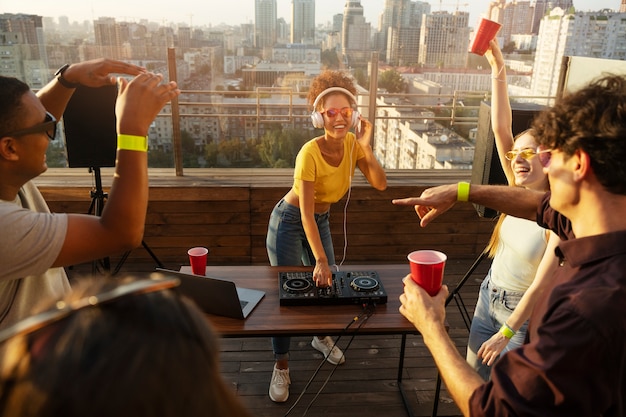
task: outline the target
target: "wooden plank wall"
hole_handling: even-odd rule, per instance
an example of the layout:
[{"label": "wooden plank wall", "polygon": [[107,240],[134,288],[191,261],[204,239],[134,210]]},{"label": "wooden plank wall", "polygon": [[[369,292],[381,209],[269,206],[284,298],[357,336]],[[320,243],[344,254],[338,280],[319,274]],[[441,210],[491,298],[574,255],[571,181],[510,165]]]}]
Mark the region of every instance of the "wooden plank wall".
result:
[{"label": "wooden plank wall", "polygon": [[[193,246],[207,246],[210,250],[209,263],[227,265],[267,264],[265,237],[270,211],[289,188],[284,186],[256,186],[246,185],[224,186],[199,186],[195,184],[182,186],[151,186],[144,241],[166,267],[177,269],[180,265],[188,264],[186,250]],[[338,264],[342,258],[344,243],[344,219],[346,220],[347,248],[345,263],[403,263],[410,251],[418,249],[436,249],[447,253],[449,258],[475,258],[485,246],[494,224],[493,220],[479,218],[471,204],[460,204],[425,228],[420,228],[417,216],[411,207],[399,207],[391,204],[391,199],[419,195],[425,186],[391,186],[382,193],[367,186],[353,186],[348,205],[345,210],[345,198],[331,208],[331,226]],[[86,213],[90,203],[90,187],[70,186],[66,187],[39,185],[52,211]],[[149,253],[141,247],[129,253],[128,262],[134,265],[152,262]]]}]

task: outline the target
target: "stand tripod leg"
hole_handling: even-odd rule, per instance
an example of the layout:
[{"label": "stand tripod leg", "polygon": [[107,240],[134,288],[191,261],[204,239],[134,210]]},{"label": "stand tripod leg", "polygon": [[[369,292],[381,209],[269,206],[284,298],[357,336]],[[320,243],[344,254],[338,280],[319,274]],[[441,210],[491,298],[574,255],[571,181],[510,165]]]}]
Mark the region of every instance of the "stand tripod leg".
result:
[{"label": "stand tripod leg", "polygon": [[[108,196],[108,194],[103,191],[102,185],[100,168],[96,167],[92,167],[89,171],[94,173],[95,188],[91,192],[91,203],[87,214],[93,214],[97,216],[101,216],[103,211],[105,201]],[[96,260],[92,261],[92,276],[102,272],[107,275],[110,274],[111,266],[109,257],[106,257],[100,260]],[[99,268],[102,267],[102,270]]]},{"label": "stand tripod leg", "polygon": [[459,292],[462,287],[472,274],[474,271],[482,261],[483,259],[487,257],[487,254],[483,252],[475,259],[472,265],[448,296],[445,302],[446,307],[451,301],[454,297],[460,296]]},{"label": "stand tripod leg", "polygon": [[[142,245],[144,248],[148,253],[159,268],[164,268],[163,264],[157,257],[151,249],[143,239],[142,241]],[[129,251],[125,253],[124,254],[118,263],[112,274],[112,275],[116,275],[120,270],[123,265],[126,261],[131,252],[132,251]]]},{"label": "stand tripod leg", "polygon": [[142,240],[142,245],[144,248],[149,254],[155,262],[159,268],[164,268],[164,266],[156,256],[151,249],[146,243],[146,242]]},{"label": "stand tripod leg", "polygon": [[436,417],[437,415],[439,398],[440,396],[441,384],[442,382],[440,373],[438,371],[437,376],[436,385],[432,412],[431,417]]}]

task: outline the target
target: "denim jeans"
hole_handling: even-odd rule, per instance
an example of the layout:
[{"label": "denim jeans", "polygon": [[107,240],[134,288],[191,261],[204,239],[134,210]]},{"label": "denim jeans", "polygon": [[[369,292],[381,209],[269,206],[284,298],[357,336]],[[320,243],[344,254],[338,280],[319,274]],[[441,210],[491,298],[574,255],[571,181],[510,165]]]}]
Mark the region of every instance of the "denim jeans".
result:
[{"label": "denim jeans", "polygon": [[[519,302],[524,293],[495,287],[491,281],[491,269],[481,284],[479,295],[471,325],[466,360],[479,374],[485,380],[489,380],[491,367],[482,363],[482,358],[478,359],[476,355],[481,345],[498,332],[502,325],[509,317]],[[528,324],[526,321],[502,351],[501,355],[524,344]]]},{"label": "denim jeans", "polygon": [[[266,241],[266,248],[271,266],[310,266],[315,264],[315,259],[307,239],[302,223],[300,209],[281,199],[274,208],[270,217]],[[334,250],[329,223],[329,212],[314,215],[329,265],[334,265],[335,261]],[[287,359],[290,346],[290,337],[272,337],[272,346],[276,359]]]}]

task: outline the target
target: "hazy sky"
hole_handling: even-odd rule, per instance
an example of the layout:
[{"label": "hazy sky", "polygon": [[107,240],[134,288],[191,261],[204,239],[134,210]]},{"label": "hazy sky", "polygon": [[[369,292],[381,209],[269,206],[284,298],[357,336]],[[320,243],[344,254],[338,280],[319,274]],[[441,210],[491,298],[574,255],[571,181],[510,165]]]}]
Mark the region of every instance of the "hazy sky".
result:
[{"label": "hazy sky", "polygon": [[[21,13],[36,14],[48,17],[68,16],[71,21],[93,20],[98,17],[114,17],[121,20],[136,21],[144,18],[161,23],[184,23],[196,25],[227,23],[232,25],[254,21],[254,0],[113,0],[67,0],[63,1],[43,0],[0,0],[0,13]],[[485,11],[491,0],[432,0],[431,2],[433,12],[441,9],[451,11],[459,4],[459,9],[470,13],[470,27]],[[316,23],[323,23],[331,20],[334,14],[343,13],[344,0],[316,0]],[[620,0],[574,0],[574,5],[577,9],[585,11],[606,8],[619,10]],[[375,28],[384,4],[384,0],[361,0],[366,18]],[[291,0],[278,0],[278,16],[290,21]]]}]

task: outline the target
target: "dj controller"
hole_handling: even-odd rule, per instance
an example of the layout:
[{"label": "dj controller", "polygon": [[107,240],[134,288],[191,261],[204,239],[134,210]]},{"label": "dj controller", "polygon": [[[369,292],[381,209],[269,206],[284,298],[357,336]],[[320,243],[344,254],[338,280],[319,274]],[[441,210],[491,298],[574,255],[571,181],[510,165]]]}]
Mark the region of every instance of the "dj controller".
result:
[{"label": "dj controller", "polygon": [[305,272],[279,272],[279,289],[280,305],[288,306],[303,305],[326,305],[349,304],[383,304],[387,302],[387,296],[377,272],[373,271],[343,271],[333,272],[333,285],[326,287],[316,287],[311,271]]}]

